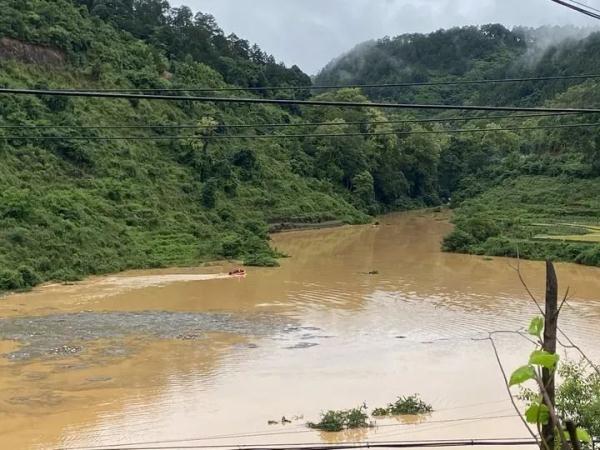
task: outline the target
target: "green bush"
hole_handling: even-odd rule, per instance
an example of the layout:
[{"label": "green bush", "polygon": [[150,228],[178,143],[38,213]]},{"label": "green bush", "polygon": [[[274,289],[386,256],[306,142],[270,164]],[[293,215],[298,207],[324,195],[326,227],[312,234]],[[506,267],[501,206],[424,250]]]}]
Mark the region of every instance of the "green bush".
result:
[{"label": "green bush", "polygon": [[587,265],[596,266],[600,266],[600,245],[594,245],[585,250],[578,254],[576,258],[576,262]]},{"label": "green bush", "polygon": [[500,232],[499,226],[491,219],[484,217],[471,217],[460,223],[460,228],[473,237],[478,242],[484,242],[489,238],[497,236]]},{"label": "green bush", "polygon": [[50,279],[61,282],[65,282],[65,283],[78,281],[82,279],[82,276],[78,274],[73,270],[68,269],[60,269],[54,272],[50,275]]},{"label": "green bush", "polygon": [[461,229],[454,229],[450,234],[446,236],[443,240],[442,246],[444,251],[455,252],[468,252],[473,244],[475,244],[476,240],[472,235],[465,231]]},{"label": "green bush", "polygon": [[583,365],[568,363],[561,366],[559,370],[559,374],[562,380],[557,390],[557,409],[560,413],[561,417],[572,420],[578,425],[585,429],[596,439],[600,439],[600,375]]},{"label": "green bush", "polygon": [[28,266],[22,266],[17,270],[20,274],[23,281],[24,286],[31,287],[38,285],[42,280],[39,274],[32,268]]},{"label": "green bush", "polygon": [[0,291],[2,291],[22,289],[25,285],[23,278],[20,272],[6,269],[2,269],[0,272]]},{"label": "green bush", "polygon": [[[557,370],[561,382],[557,384],[556,397],[556,409],[559,416],[566,420],[571,420],[590,434],[594,440],[600,439],[600,375],[585,362],[577,363],[570,361],[561,365]],[[539,392],[529,388],[522,388],[519,395],[520,399],[530,403],[539,401]]]},{"label": "green bush", "polygon": [[206,207],[211,209],[215,207],[216,203],[216,196],[218,188],[218,182],[215,178],[211,178],[205,183],[202,189],[202,204]]},{"label": "green bush", "polygon": [[220,255],[226,258],[234,258],[240,256],[242,252],[243,248],[243,243],[242,239],[239,235],[235,234],[229,234],[231,235],[224,236],[221,240],[221,249]]},{"label": "green bush", "polygon": [[376,408],[373,412],[373,416],[388,416],[411,415],[425,414],[433,411],[433,407],[422,400],[417,394],[405,397],[400,397],[393,403],[388,404],[388,406],[384,408]]},{"label": "green bush", "polygon": [[249,255],[245,257],[243,262],[245,266],[266,267],[277,267],[281,264],[272,256],[267,254],[259,254],[257,255]]},{"label": "green bush", "polygon": [[366,428],[374,426],[369,420],[365,405],[360,407],[347,410],[330,410],[322,414],[321,415],[321,420],[317,423],[310,422],[306,425],[311,428],[331,432],[337,432],[349,429]]}]

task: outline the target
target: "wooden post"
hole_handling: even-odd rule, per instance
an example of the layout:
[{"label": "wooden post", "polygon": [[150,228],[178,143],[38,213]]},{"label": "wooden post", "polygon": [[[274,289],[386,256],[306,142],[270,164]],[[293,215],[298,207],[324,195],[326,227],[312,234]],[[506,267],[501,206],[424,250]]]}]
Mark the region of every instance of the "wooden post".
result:
[{"label": "wooden post", "polygon": [[581,444],[578,438],[577,437],[577,430],[574,422],[569,420],[565,423],[571,442],[571,446],[572,450],[581,450]]},{"label": "wooden post", "polygon": [[[546,261],[546,290],[545,321],[543,349],[550,353],[556,353],[557,341],[558,301],[558,282],[554,266],[551,261]],[[554,409],[555,401],[555,383],[554,372],[544,368],[542,374],[542,380],[548,395],[548,399],[551,404],[545,405],[550,409]],[[542,427],[542,439],[549,449],[555,449],[555,432],[553,424],[548,424]]]}]

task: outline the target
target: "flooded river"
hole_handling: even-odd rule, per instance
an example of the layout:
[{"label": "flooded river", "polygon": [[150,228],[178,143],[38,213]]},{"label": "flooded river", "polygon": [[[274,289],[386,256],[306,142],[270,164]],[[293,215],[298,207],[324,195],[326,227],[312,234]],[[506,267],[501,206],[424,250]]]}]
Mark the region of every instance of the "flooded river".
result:
[{"label": "flooded river", "polygon": [[[518,281],[510,260],[440,253],[439,242],[450,227],[443,214],[418,213],[385,216],[378,225],[276,234],[273,244],[289,255],[278,269],[250,269],[246,279],[233,279],[221,274],[231,267],[135,272],[89,280],[70,286],[54,285],[0,299],[0,449],[90,448],[112,446],[136,448],[359,441],[500,438],[525,438],[529,436],[510,405],[489,341],[475,341],[493,330],[518,330],[537,312]],[[560,319],[563,329],[592,356],[600,359],[600,269],[563,264],[557,266],[561,289],[571,286],[572,300]],[[354,407],[366,402],[369,407],[383,406],[398,396],[418,393],[436,409],[426,417],[382,420],[373,429],[341,434],[318,433],[304,427],[307,420],[317,420],[321,410]],[[509,370],[523,363],[531,345],[516,335],[497,335],[502,361]],[[544,263],[524,261],[520,266],[533,291],[540,296],[544,285]],[[283,415],[292,423],[268,425],[269,420],[280,422]]]}]

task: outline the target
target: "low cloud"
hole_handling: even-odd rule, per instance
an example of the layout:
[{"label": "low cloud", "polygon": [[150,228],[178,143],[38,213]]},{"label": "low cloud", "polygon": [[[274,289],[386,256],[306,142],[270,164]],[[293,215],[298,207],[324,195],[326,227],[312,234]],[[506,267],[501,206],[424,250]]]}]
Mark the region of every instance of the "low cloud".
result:
[{"label": "low cloud", "polygon": [[599,22],[547,0],[171,0],[173,6],[186,5],[197,11],[213,14],[226,33],[234,32],[241,37],[257,43],[265,50],[289,65],[296,64],[309,73],[314,74],[333,58],[366,40],[412,32],[427,32],[449,27],[490,23],[501,23],[509,27],[520,25],[528,26],[557,25],[598,26]]}]

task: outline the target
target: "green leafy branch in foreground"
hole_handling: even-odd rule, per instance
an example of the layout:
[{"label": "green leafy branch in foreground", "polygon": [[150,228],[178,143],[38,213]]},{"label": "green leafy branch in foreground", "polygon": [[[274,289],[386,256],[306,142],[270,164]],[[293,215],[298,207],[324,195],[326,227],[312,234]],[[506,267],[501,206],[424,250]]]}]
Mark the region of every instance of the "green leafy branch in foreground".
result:
[{"label": "green leafy branch in foreground", "polygon": [[[582,363],[564,362],[557,370],[561,382],[557,389],[556,402],[556,408],[559,415],[565,418],[572,420],[587,430],[594,440],[600,438],[600,374],[590,369],[588,365]],[[539,394],[531,389],[523,389],[519,396],[521,400],[530,402]]]},{"label": "green leafy branch in foreground", "polygon": [[[527,332],[538,339],[538,347],[530,354],[529,363],[515,370],[510,377],[509,387],[521,385],[529,381],[535,381],[539,388],[539,394],[529,390],[528,398],[529,404],[525,414],[525,418],[527,422],[536,426],[541,437],[542,427],[551,424],[555,430],[555,435],[560,443],[564,444],[569,439],[569,435],[555,407],[548,394],[547,387],[544,383],[542,373],[544,369],[549,370],[552,376],[556,373],[560,357],[555,353],[551,353],[542,349],[543,344],[542,337],[544,329],[544,317],[537,317],[532,320]],[[588,431],[578,426],[576,430],[577,439],[581,442],[588,444],[592,443],[592,439]],[[549,448],[549,443],[544,441],[544,448]]]},{"label": "green leafy branch in foreground", "polygon": [[420,399],[419,395],[415,394],[407,397],[400,397],[393,403],[388,404],[388,406],[384,408],[375,408],[372,415],[376,417],[410,415],[425,414],[433,411],[433,407],[429,404]]}]

